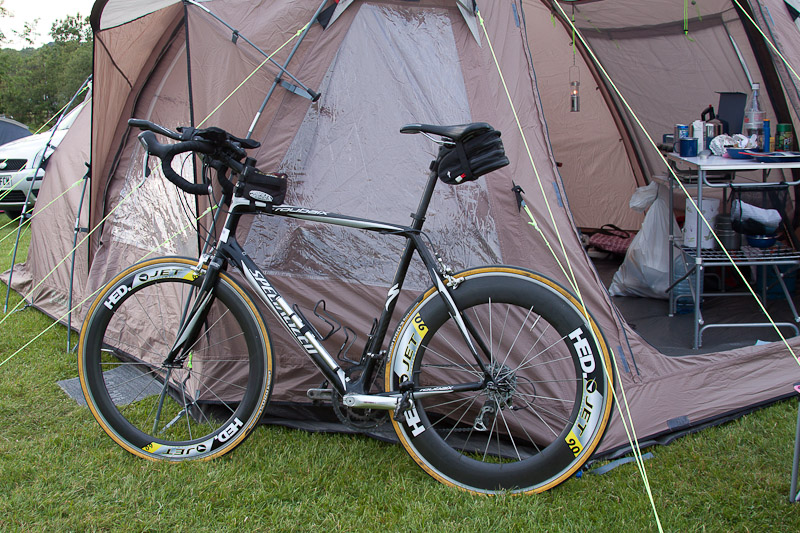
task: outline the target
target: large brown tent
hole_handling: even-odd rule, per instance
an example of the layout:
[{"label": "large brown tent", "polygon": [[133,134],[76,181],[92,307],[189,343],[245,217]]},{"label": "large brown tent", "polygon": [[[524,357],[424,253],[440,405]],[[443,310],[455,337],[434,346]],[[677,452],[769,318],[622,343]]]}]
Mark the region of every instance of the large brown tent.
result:
[{"label": "large brown tent", "polygon": [[[544,272],[568,286],[559,264],[569,261],[582,295],[613,350],[638,438],[647,440],[689,429],[788,395],[800,369],[784,344],[776,342],[716,353],[667,358],[623,321],[582,247],[576,227],[597,227],[608,222],[635,230],[642,218],[626,206],[631,193],[667,168],[599,69],[605,68],[651,137],[659,138],[677,123],[693,119],[722,92],[747,92],[750,82],[741,65],[749,65],[749,75],[769,89],[768,119],[798,125],[797,79],[770,50],[739,7],[756,18],[792,65],[800,65],[800,36],[784,0],[698,0],[685,17],[683,0],[582,0],[563,3],[600,63],[579,43],[573,49],[571,31],[554,0],[479,1],[480,15],[476,18],[473,3],[450,0],[321,2],[317,0],[211,0],[203,2],[99,0],[91,14],[95,38],[91,150],[90,239],[81,247],[87,270],[72,299],[76,305],[124,267],[151,253],[197,256],[199,244],[193,230],[169,239],[207,208],[183,198],[162,180],[149,179],[140,187],[143,154],[126,120],[136,116],[173,127],[184,124],[218,125],[242,137],[249,133],[263,145],[255,154],[263,168],[285,170],[292,178],[287,202],[403,223],[409,219],[435,147],[423,138],[398,134],[401,124],[487,121],[501,131],[511,165],[466,188],[437,190],[427,230],[454,268],[491,262],[514,264]],[[394,243],[376,236],[257,218],[238,236],[280,290],[306,310],[317,302],[308,290],[325,296],[330,309],[354,330],[366,331],[391,282]],[[319,386],[320,378],[273,324],[278,369],[274,405],[306,405],[305,390]],[[35,225],[31,252],[38,259],[15,274],[24,290],[43,278],[61,257],[44,258],[54,228]],[[64,282],[46,283],[29,299],[59,320],[67,314]],[[599,451],[608,452],[629,444],[619,413],[615,412]],[[569,69],[574,63],[581,73],[581,112],[569,112]],[[533,231],[510,189],[520,185],[542,232]],[[418,276],[406,286],[406,301],[423,285]],[[314,18],[320,9],[329,17],[324,26]],[[192,177],[192,160],[186,160],[181,172]],[[323,95],[315,103],[303,86]],[[553,243],[557,260],[545,243]]]}]

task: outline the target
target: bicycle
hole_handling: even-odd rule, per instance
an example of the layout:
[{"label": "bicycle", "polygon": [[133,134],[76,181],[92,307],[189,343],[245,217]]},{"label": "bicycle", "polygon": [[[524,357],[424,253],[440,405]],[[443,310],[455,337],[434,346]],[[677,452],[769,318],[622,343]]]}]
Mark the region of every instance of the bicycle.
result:
[{"label": "bicycle", "polygon": [[[282,204],[287,187],[285,175],[262,173],[245,153],[260,143],[238,138],[218,128],[171,130],[148,121],[131,119],[129,125],[145,130],[138,135],[147,157],[158,156],[164,176],[187,194],[209,195],[213,168],[220,192],[216,213],[227,213],[217,240],[210,231],[201,258],[161,257],[131,266],[110,281],[91,304],[79,338],[79,377],[90,411],[108,435],[128,452],[151,460],[203,460],[221,456],[238,446],[254,429],[268,402],[275,368],[267,324],[252,295],[277,318],[325,378],[322,387],[307,391],[310,399],[331,404],[344,422],[363,431],[390,420],[398,439],[417,464],[437,480],[475,493],[541,492],[567,479],[584,464],[598,444],[610,416],[612,402],[609,351],[596,323],[575,297],[548,277],[520,267],[493,265],[453,272],[425,239],[423,223],[437,180],[459,185],[508,164],[498,132],[483,122],[455,126],[405,125],[401,133],[421,133],[441,145],[411,224],[407,226]],[[297,306],[291,306],[242,249],[235,236],[240,217],[257,214],[298,219],[393,235],[406,240],[393,281],[359,359],[344,365],[324,347],[332,332],[320,333]],[[386,349],[384,344],[403,282],[415,252],[432,282],[403,315]],[[189,182],[171,168],[172,158],[191,151],[203,159],[202,183]],[[140,322],[147,322],[157,333],[139,339]],[[341,326],[326,311],[316,313],[334,330]],[[178,142],[159,144],[155,132]],[[232,275],[230,266],[244,279],[244,285]]]}]

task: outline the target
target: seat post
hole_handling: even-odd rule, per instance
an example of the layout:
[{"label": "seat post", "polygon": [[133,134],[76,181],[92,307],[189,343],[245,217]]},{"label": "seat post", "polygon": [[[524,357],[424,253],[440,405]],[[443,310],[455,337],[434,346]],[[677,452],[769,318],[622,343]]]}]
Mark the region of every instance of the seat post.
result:
[{"label": "seat post", "polygon": [[437,172],[432,169],[416,212],[411,214],[413,221],[411,227],[416,230],[421,230],[423,226],[431,198],[437,182]]}]

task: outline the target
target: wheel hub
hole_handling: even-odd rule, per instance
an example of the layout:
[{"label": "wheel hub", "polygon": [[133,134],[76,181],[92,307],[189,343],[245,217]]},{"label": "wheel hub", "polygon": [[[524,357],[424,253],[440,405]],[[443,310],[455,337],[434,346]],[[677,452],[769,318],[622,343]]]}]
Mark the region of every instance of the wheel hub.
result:
[{"label": "wheel hub", "polygon": [[517,380],[515,372],[508,367],[494,360],[487,369],[490,378],[484,392],[487,398],[473,424],[473,428],[478,431],[488,431],[485,418],[488,414],[492,418],[499,410],[509,409],[513,409],[512,401],[517,387]]}]

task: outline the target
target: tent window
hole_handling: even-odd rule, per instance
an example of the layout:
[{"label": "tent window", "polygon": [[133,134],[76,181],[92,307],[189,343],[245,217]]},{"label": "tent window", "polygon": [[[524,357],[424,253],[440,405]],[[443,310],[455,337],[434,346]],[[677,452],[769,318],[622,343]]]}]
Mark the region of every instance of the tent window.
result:
[{"label": "tent window", "polygon": [[[123,174],[119,169],[112,179],[115,183],[111,190],[117,192],[119,200],[126,199],[114,212],[111,233],[112,246],[119,244],[133,250],[158,250],[160,254],[172,254],[193,256],[197,254],[197,239],[193,232],[185,230],[187,222],[191,224],[194,214],[194,210],[195,200],[177,189],[164,178],[157,159],[151,157],[148,163],[155,174],[142,182],[143,149],[137,141],[127,144],[121,157],[129,162]],[[184,79],[186,68],[185,43],[179,38],[162,58],[144,87],[132,116],[146,118],[160,124],[174,125],[187,123],[189,104]],[[173,159],[173,169],[190,181],[194,181],[194,169],[191,157],[184,156]],[[180,92],[170,94],[170,98],[159,98],[165,87],[181,87]],[[139,260],[140,253],[130,258],[131,262]],[[138,188],[136,192],[128,197],[130,192]],[[129,262],[122,259],[121,264]]]},{"label": "tent window", "polygon": [[[457,10],[422,8],[414,11],[414,24],[408,24],[408,8],[401,11],[385,5],[362,4],[323,79],[320,102],[311,106],[281,165],[291,180],[286,202],[402,224],[410,223],[409,214],[415,210],[437,146],[422,136],[399,135],[400,126],[413,122],[455,124],[472,121],[454,34],[455,28],[468,32]],[[390,286],[403,240],[349,229],[273,219],[255,219],[245,246],[259,264],[271,270],[324,279],[340,279],[380,286]],[[476,264],[500,262],[499,244],[491,215],[485,179],[461,188],[439,186],[434,196],[425,227],[453,268]],[[431,282],[421,270],[408,278],[406,287],[422,289]]]}]

